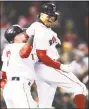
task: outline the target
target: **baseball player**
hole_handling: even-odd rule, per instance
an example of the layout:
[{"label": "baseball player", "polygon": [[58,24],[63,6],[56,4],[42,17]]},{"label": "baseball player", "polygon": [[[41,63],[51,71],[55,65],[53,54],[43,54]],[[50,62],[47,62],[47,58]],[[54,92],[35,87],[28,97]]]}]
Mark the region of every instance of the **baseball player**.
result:
[{"label": "baseball player", "polygon": [[[3,95],[8,109],[9,108],[32,108],[36,107],[36,104],[32,98],[30,90],[31,86],[31,84],[33,84],[35,76],[34,71],[34,66],[33,66],[34,64],[31,58],[29,57],[26,59],[22,59],[23,55],[21,51],[22,46],[24,46],[24,44],[27,40],[27,38],[25,34],[24,36],[24,31],[21,27],[17,25],[14,25],[12,26],[6,30],[5,35],[5,37],[10,44],[7,45],[3,51],[2,60],[3,62],[2,71],[6,71],[7,81],[7,82],[3,90]],[[31,61],[28,61],[29,60]]]},{"label": "baseball player", "polygon": [[[76,109],[84,109],[85,105],[86,93],[86,88],[84,84],[80,82],[76,76],[71,72],[71,67],[70,65],[66,65],[59,63],[61,62],[54,61],[55,59],[55,57],[51,55],[51,57],[48,53],[48,50],[54,45],[58,44],[60,42],[57,37],[57,35],[51,28],[52,24],[57,20],[58,15],[57,10],[55,4],[51,3],[47,3],[42,6],[42,10],[39,17],[39,20],[35,22],[26,30],[26,34],[29,36],[34,36],[33,47],[33,59],[37,61],[35,65],[36,74],[38,78],[38,80],[36,80],[38,90],[39,102],[39,107],[42,108],[47,108],[51,106],[52,105],[52,101],[53,99],[49,102],[47,101],[54,97],[55,92],[54,94],[56,88],[59,87],[63,88],[67,91],[71,93],[74,93],[74,100],[76,107]],[[31,44],[29,42],[29,41],[27,43]],[[34,58],[36,57],[36,59]],[[51,87],[51,91],[50,89]],[[29,50],[29,47],[28,48]],[[38,57],[38,60],[37,58]],[[36,56],[37,55],[37,57]]]}]

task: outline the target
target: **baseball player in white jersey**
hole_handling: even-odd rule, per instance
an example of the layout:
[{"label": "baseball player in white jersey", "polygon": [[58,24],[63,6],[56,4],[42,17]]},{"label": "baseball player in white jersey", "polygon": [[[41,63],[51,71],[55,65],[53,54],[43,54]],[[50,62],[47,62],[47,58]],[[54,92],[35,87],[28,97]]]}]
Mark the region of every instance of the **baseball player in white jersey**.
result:
[{"label": "baseball player in white jersey", "polygon": [[22,59],[23,57],[22,50],[21,52],[22,48],[27,40],[27,37],[22,33],[24,32],[22,28],[17,25],[14,25],[12,26],[6,30],[5,34],[5,38],[12,44],[8,44],[5,48],[3,52],[2,58],[3,64],[2,70],[5,71],[6,71],[7,81],[7,82],[4,88],[3,93],[4,98],[7,106],[7,108],[34,108],[36,107],[36,103],[35,102],[32,98],[30,90],[32,84],[33,84],[35,76],[34,69],[34,63],[31,58],[30,56],[26,59]]},{"label": "baseball player in white jersey", "polygon": [[[33,46],[33,59],[37,61],[37,58],[34,57],[35,56],[37,55],[38,59],[38,62],[36,62],[35,66],[36,74],[38,78],[38,80],[36,80],[38,90],[39,102],[39,108],[46,108],[51,107],[56,88],[59,87],[63,88],[67,91],[71,93],[74,93],[74,100],[76,107],[76,109],[84,109],[85,107],[86,92],[86,88],[84,84],[80,82],[76,76],[71,72],[71,67],[70,65],[66,65],[59,63],[61,62],[54,61],[55,57],[51,55],[51,57],[48,52],[48,51],[52,46],[57,44],[59,41],[55,32],[53,32],[51,28],[50,28],[53,23],[54,22],[58,19],[57,18],[58,13],[56,12],[56,8],[55,4],[51,3],[47,3],[42,6],[42,11],[40,14],[40,20],[36,22],[35,22],[27,29],[26,34],[29,36],[33,35],[34,37]],[[28,48],[29,50],[29,47]],[[51,98],[53,99],[50,99]],[[49,101],[50,100],[52,101]]]}]

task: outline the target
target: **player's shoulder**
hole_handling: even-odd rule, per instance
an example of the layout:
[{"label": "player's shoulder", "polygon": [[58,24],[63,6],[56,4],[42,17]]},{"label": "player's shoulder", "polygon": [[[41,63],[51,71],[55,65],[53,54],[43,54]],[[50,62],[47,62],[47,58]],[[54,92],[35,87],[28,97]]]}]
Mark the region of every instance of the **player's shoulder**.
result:
[{"label": "player's shoulder", "polygon": [[29,26],[31,28],[35,28],[41,25],[40,24],[40,23],[36,21]]},{"label": "player's shoulder", "polygon": [[17,48],[18,49],[22,47],[25,43],[11,43],[13,44],[8,44],[5,48],[4,50],[8,50],[9,48],[9,50]]},{"label": "player's shoulder", "polygon": [[17,49],[22,47],[25,43],[14,43],[9,46],[12,48],[17,48]]},{"label": "player's shoulder", "polygon": [[35,34],[35,31],[37,31],[39,27],[39,26],[38,22],[35,22],[31,24],[26,31],[27,35],[30,36]]}]

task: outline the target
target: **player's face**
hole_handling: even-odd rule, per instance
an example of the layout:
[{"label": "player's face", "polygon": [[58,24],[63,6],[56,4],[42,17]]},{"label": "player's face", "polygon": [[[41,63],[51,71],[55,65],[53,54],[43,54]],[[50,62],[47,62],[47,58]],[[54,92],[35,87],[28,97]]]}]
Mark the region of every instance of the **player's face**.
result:
[{"label": "player's face", "polygon": [[47,20],[51,23],[55,22],[55,18],[56,17],[48,16],[49,19]]},{"label": "player's face", "polygon": [[53,27],[54,23],[56,18],[52,16],[47,16],[47,19],[46,26]]},{"label": "player's face", "polygon": [[17,35],[14,40],[14,42],[21,43],[26,43],[28,39],[22,32],[21,34]]},{"label": "player's face", "polygon": [[53,27],[56,17],[47,15],[48,14],[41,13],[40,18],[47,27]]}]

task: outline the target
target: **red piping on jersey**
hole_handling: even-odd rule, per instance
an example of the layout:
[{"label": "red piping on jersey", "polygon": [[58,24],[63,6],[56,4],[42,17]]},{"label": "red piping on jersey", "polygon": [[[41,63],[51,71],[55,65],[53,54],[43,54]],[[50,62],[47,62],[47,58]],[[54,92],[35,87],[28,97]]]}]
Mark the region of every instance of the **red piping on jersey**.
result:
[{"label": "red piping on jersey", "polygon": [[62,65],[58,62],[53,61],[50,57],[46,55],[46,50],[36,50],[37,55],[40,61],[44,63],[46,65],[52,67],[56,69],[60,69],[60,65]]},{"label": "red piping on jersey", "polygon": [[22,49],[21,49],[19,53],[21,58],[27,58],[30,54],[32,50],[32,48],[29,43],[26,43]]}]

